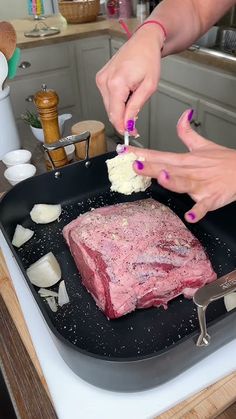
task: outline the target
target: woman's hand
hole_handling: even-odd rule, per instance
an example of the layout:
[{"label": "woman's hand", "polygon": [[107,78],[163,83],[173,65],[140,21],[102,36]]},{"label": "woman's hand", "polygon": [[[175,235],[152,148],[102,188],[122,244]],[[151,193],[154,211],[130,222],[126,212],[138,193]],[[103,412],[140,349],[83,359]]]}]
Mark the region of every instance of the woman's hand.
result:
[{"label": "woman's hand", "polygon": [[[152,94],[156,89],[160,78],[160,68],[161,50],[164,40],[164,35],[161,29],[156,25],[150,24],[140,28],[121,48],[113,57],[99,72],[96,77],[96,81],[99,89],[103,97],[104,104],[110,120],[119,133],[123,134],[129,120],[135,120],[139,111]],[[134,136],[136,132],[134,129],[132,133]]]},{"label": "woman's hand", "polygon": [[177,128],[178,136],[188,148],[189,152],[180,154],[176,153],[162,152],[129,147],[128,151],[134,151],[137,156],[146,158],[144,162],[135,161],[134,166],[134,170],[140,174],[149,176],[157,179],[158,183],[165,188],[175,192],[184,193],[188,193],[196,203],[185,215],[186,220],[193,223],[198,221],[205,216],[207,212],[217,209],[236,200],[236,150],[230,149],[216,144],[202,137],[191,128],[189,121],[192,115],[192,111],[186,111],[181,117],[178,123]]}]

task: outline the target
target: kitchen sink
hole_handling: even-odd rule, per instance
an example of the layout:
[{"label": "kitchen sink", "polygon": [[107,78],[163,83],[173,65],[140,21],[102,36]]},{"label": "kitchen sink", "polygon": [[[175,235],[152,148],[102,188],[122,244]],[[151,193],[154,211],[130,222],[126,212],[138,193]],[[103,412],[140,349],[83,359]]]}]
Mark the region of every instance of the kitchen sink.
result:
[{"label": "kitchen sink", "polygon": [[223,51],[236,54],[235,53],[236,51],[236,28],[221,28],[219,31],[217,38],[217,43],[219,47],[220,50]]},{"label": "kitchen sink", "polygon": [[213,47],[216,45],[217,39],[217,35],[219,30],[218,26],[214,26],[208,30],[203,36],[196,41],[195,42],[194,44],[200,47],[209,48]]},{"label": "kitchen sink", "polygon": [[220,27],[214,26],[193,44],[199,48],[205,48],[209,49],[223,52],[231,54],[236,56],[236,28],[230,27]]}]

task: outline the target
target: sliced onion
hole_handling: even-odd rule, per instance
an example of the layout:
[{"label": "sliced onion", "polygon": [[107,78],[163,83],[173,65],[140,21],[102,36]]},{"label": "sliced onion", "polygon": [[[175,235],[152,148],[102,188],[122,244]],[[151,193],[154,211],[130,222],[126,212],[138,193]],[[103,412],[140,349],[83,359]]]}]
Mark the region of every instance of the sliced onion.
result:
[{"label": "sliced onion", "polygon": [[35,232],[27,228],[24,228],[22,225],[18,224],[17,224],[12,241],[12,243],[15,247],[19,248],[20,247],[29,240],[31,239]]},{"label": "sliced onion", "polygon": [[50,296],[52,297],[47,297],[46,300],[50,308],[53,312],[57,312],[58,308],[55,298],[56,297],[54,297]]},{"label": "sliced onion", "polygon": [[58,299],[58,293],[54,291],[49,290],[45,288],[40,288],[38,292],[38,294],[42,297],[57,297]]},{"label": "sliced onion", "polygon": [[34,263],[26,270],[27,274],[32,284],[41,287],[46,288],[51,286],[57,283],[61,278],[61,270],[58,262],[52,252],[49,252]]},{"label": "sliced onion", "polygon": [[69,303],[69,298],[66,289],[64,280],[62,281],[61,281],[59,285],[58,296],[58,302],[59,306],[63,306],[65,304]]},{"label": "sliced onion", "polygon": [[31,218],[35,223],[40,224],[46,224],[54,221],[59,218],[62,208],[61,210],[61,205],[40,204],[35,204],[30,213]]},{"label": "sliced onion", "polygon": [[224,303],[227,311],[230,311],[234,309],[235,307],[236,309],[236,292],[234,292],[229,294],[224,297]]}]

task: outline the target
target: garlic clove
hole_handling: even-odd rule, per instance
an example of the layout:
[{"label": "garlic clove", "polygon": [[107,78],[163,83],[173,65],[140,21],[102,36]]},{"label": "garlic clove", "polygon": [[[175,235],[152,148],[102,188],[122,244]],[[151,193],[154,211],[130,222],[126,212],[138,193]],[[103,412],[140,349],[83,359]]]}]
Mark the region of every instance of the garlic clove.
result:
[{"label": "garlic clove", "polygon": [[233,292],[229,294],[224,297],[224,303],[227,311],[231,311],[232,310],[235,308],[236,308],[236,292]]},{"label": "garlic clove", "polygon": [[17,224],[12,241],[12,243],[15,247],[19,248],[29,240],[31,239],[35,232],[27,228],[24,228],[22,225],[18,224]]},{"label": "garlic clove", "polygon": [[65,285],[65,280],[61,281],[59,285],[58,296],[58,302],[59,306],[63,306],[65,304],[69,303],[69,299]]},{"label": "garlic clove", "polygon": [[58,293],[54,291],[49,290],[45,288],[40,288],[38,292],[38,293],[40,296],[45,298],[46,297],[57,297],[58,299]]},{"label": "garlic clove", "polygon": [[30,213],[31,218],[35,223],[40,224],[46,224],[54,221],[58,219],[61,213],[62,209],[61,210],[61,205],[41,204],[35,204],[32,209]]},{"label": "garlic clove", "polygon": [[61,278],[61,271],[59,263],[55,257],[52,252],[49,252],[34,263],[30,265],[26,272],[32,284],[36,286],[42,288],[40,287],[46,288],[52,286],[58,282]]},{"label": "garlic clove", "polygon": [[52,297],[47,297],[46,300],[50,308],[53,312],[57,312],[58,308],[55,298],[56,297],[54,297],[50,296]]}]

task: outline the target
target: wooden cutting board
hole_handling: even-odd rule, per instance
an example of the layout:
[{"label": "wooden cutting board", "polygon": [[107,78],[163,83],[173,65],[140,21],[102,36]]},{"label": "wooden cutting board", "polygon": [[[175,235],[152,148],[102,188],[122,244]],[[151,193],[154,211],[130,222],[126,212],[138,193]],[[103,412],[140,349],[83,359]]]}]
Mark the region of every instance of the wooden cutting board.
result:
[{"label": "wooden cutting board", "polygon": [[[157,417],[161,419],[193,419],[208,419],[215,418],[229,406],[236,401],[236,372],[219,381],[215,384],[210,386],[194,396],[179,404],[161,415]],[[28,353],[44,389],[49,394],[48,388],[34,348],[16,295],[10,277],[3,255],[0,249],[0,295],[3,299],[6,306],[15,325],[21,339]],[[235,418],[236,408],[231,416],[227,416],[227,418]],[[54,411],[54,415],[48,416],[48,418],[52,419],[56,417]],[[45,410],[45,404],[43,406]]]},{"label": "wooden cutting board", "polygon": [[0,250],[0,366],[6,382],[17,417],[24,419],[36,418],[49,419],[56,419],[57,417],[50,398],[50,394],[29,333],[25,322],[21,308],[12,284],[2,251]]}]

